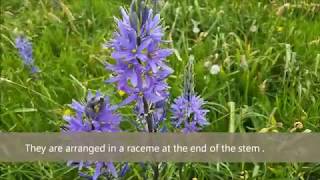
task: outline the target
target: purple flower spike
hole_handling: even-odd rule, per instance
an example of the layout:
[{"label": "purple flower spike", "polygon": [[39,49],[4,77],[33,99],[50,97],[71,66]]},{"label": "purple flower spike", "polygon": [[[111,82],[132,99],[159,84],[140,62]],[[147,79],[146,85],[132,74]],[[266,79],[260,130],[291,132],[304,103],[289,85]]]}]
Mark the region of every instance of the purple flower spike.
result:
[{"label": "purple flower spike", "polygon": [[194,89],[193,68],[193,56],[189,59],[184,76],[184,93],[180,97],[176,98],[171,106],[172,112],[172,117],[173,123],[175,127],[179,127],[183,126],[182,131],[185,133],[196,132],[200,130],[204,126],[208,124],[206,118],[206,114],[209,110],[203,109],[204,101],[201,97],[195,95]]},{"label": "purple flower spike", "polygon": [[[149,130],[149,132],[153,132],[159,122],[165,118],[164,108],[167,99],[169,95],[168,91],[169,87],[166,82],[167,77],[174,71],[171,68],[167,66],[166,58],[173,52],[169,49],[163,49],[159,46],[163,43],[162,38],[164,34],[160,21],[160,15],[155,13],[144,4],[146,2],[141,2],[139,5],[132,4],[129,12],[121,8],[122,19],[115,18],[118,26],[118,30],[114,35],[113,39],[104,46],[114,49],[111,55],[115,60],[115,64],[106,63],[106,69],[112,72],[113,76],[107,82],[116,84],[119,91],[123,92],[127,96],[120,106],[126,105],[130,103],[135,103],[135,113],[141,117],[148,117],[147,122],[153,126],[153,130]],[[164,105],[160,108],[155,106],[160,102]],[[153,120],[149,120],[152,116]]]},{"label": "purple flower spike", "polygon": [[24,37],[20,36],[18,37],[17,37],[15,41],[15,45],[19,52],[20,56],[22,59],[25,66],[29,68],[32,74],[39,72],[39,68],[34,65],[34,61],[32,53],[32,44]]},{"label": "purple flower spike", "polygon": [[191,96],[191,97],[190,101],[186,99],[182,96],[181,96],[176,99],[175,100],[171,107],[173,115],[172,118],[173,121],[175,126],[178,127],[184,126],[183,132],[195,132],[199,130],[200,129],[196,126],[202,127],[208,124],[205,117],[208,110],[203,109],[204,102],[202,98],[195,96]]},{"label": "purple flower spike", "polygon": [[[114,113],[114,106],[110,105],[108,97],[102,96],[98,91],[95,95],[89,92],[85,103],[81,103],[74,100],[70,106],[75,114],[71,115],[64,116],[64,120],[68,123],[63,129],[64,131],[75,132],[119,132],[120,130],[119,125],[121,120],[120,116]],[[81,161],[81,162],[76,163],[80,170],[85,167],[95,166],[95,171],[91,179],[97,180],[100,175],[104,173],[108,173],[117,178],[117,173],[113,163],[109,162],[85,162]]]}]

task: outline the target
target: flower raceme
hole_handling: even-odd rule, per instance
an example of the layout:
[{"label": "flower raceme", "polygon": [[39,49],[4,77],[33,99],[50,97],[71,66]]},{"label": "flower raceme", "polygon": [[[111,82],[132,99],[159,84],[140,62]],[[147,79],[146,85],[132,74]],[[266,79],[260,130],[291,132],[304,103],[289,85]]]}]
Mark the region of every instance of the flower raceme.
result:
[{"label": "flower raceme", "polygon": [[[64,116],[64,119],[68,124],[61,129],[66,132],[119,132],[120,130],[119,125],[121,120],[120,116],[114,113],[115,108],[109,104],[109,98],[103,96],[98,92],[94,95],[90,92],[89,92],[85,103],[81,103],[74,100],[70,106],[75,113],[72,115],[68,115]],[[84,167],[88,168],[95,164],[95,171],[92,177],[94,180],[98,178],[101,174],[106,173],[112,174],[112,176],[117,177],[117,173],[115,168],[112,162],[93,162],[95,163],[87,162],[74,162],[70,161],[69,164],[78,166],[80,171]]]},{"label": "flower raceme", "polygon": [[[119,105],[122,106],[134,102],[136,103],[135,114],[147,116],[151,111],[156,113],[152,116],[163,117],[160,115],[163,111],[160,107],[158,112],[155,104],[165,104],[166,101],[169,95],[168,90],[169,87],[166,82],[166,78],[174,71],[166,65],[165,59],[171,54],[171,50],[167,49],[163,49],[159,46],[162,44],[163,31],[160,25],[160,14],[155,15],[151,9],[144,7],[140,4],[139,9],[135,10],[132,6],[128,14],[127,10],[121,9],[122,19],[116,19],[118,29],[113,38],[106,46],[113,49],[112,58],[115,59],[115,64],[106,63],[106,69],[110,70],[115,75],[106,82],[112,83],[116,83],[118,90],[125,93],[128,97]],[[155,126],[159,122],[154,122]],[[155,108],[152,110],[149,108],[151,107]],[[161,117],[158,121],[162,121]]]},{"label": "flower raceme", "polygon": [[194,90],[194,70],[193,63],[195,57],[191,56],[187,65],[184,75],[184,86],[183,93],[180,97],[176,98],[171,106],[172,112],[172,116],[173,124],[177,127],[181,127],[183,124],[184,128],[181,130],[185,133],[196,132],[200,130],[204,126],[208,124],[206,120],[206,114],[209,110],[203,109],[204,101],[200,96],[196,96]]},{"label": "flower raceme", "polygon": [[[118,30],[114,34],[113,39],[104,46],[113,50],[111,55],[115,63],[106,63],[106,69],[112,72],[113,76],[106,82],[116,84],[120,96],[126,96],[124,100],[117,106],[111,106],[108,97],[101,96],[100,93],[93,94],[89,93],[85,103],[75,101],[69,106],[73,109],[74,114],[63,116],[68,125],[63,127],[63,131],[80,132],[119,132],[120,116],[115,113],[116,108],[124,106],[134,102],[135,105],[134,112],[141,121],[141,125],[144,131],[155,132],[167,132],[166,125],[161,130],[159,124],[166,118],[166,106],[169,95],[168,91],[169,87],[166,80],[173,71],[166,63],[166,59],[172,52],[171,50],[162,48],[164,34],[160,22],[160,15],[155,13],[145,5],[145,1],[141,0],[140,3],[134,1],[129,11],[121,9],[122,19],[115,18]],[[190,62],[185,74],[183,95],[177,98],[171,106],[173,114],[172,118],[176,127],[184,127],[183,132],[195,132],[207,124],[206,117],[207,110],[203,109],[204,102],[203,99],[195,95],[193,81],[193,64]],[[104,174],[108,174],[117,177],[116,169],[112,162],[71,162],[71,164],[76,164],[80,170],[83,168],[96,167],[92,178],[95,179]],[[128,171],[129,167],[128,162],[120,172],[121,177]],[[158,177],[159,173],[158,165],[154,165],[154,175]],[[82,173],[82,176],[92,177]]]},{"label": "flower raceme", "polygon": [[24,37],[20,36],[15,39],[15,45],[19,52],[21,58],[22,58],[24,65],[30,69],[32,74],[39,72],[39,68],[34,65],[34,61],[32,53],[32,45],[29,40]]},{"label": "flower raceme", "polygon": [[98,91],[94,96],[90,91],[84,104],[78,102],[74,100],[70,106],[75,112],[75,114],[70,116],[71,115],[64,116],[64,118],[69,124],[65,127],[70,131],[76,132],[80,131],[89,132],[93,131],[100,132],[119,132],[120,130],[119,125],[121,120],[120,116],[114,113],[114,107],[110,105],[108,97],[101,96],[101,95]]},{"label": "flower raceme", "polygon": [[174,100],[174,102],[171,107],[173,115],[172,118],[176,127],[180,127],[184,124],[184,127],[182,131],[186,133],[194,132],[199,131],[201,126],[202,127],[208,124],[206,120],[206,113],[209,112],[201,107],[205,104],[204,103],[203,99],[198,96],[192,95],[190,99],[189,100],[184,97],[186,96],[181,96]]}]

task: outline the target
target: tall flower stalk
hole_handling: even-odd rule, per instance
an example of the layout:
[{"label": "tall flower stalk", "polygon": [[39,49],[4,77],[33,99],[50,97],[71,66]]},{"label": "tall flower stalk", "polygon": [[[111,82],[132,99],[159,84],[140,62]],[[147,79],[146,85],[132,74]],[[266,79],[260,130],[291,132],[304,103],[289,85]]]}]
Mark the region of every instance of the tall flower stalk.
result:
[{"label": "tall flower stalk", "polygon": [[128,97],[119,105],[122,106],[133,102],[135,103],[135,107],[134,111],[145,126],[144,127],[145,131],[151,132],[155,132],[158,130],[159,124],[164,119],[165,115],[164,107],[169,96],[168,89],[169,87],[166,82],[167,77],[174,71],[171,68],[167,66],[165,59],[171,54],[171,50],[160,48],[163,42],[162,38],[164,34],[160,22],[160,14],[154,14],[152,9],[148,8],[145,1],[134,1],[129,11],[121,8],[122,19],[116,19],[118,31],[114,33],[114,37],[106,46],[113,49],[112,57],[116,60],[114,64],[106,63],[106,69],[110,70],[115,75],[106,82],[112,83],[116,83],[118,90],[125,93]]},{"label": "tall flower stalk", "polygon": [[[106,46],[113,49],[112,57],[115,59],[115,64],[106,63],[106,69],[110,70],[115,75],[106,82],[112,83],[116,83],[118,91],[125,93],[127,97],[119,106],[123,106],[131,103],[135,104],[134,112],[140,120],[143,130],[151,133],[159,131],[159,126],[166,116],[165,107],[169,94],[168,90],[170,88],[166,82],[167,77],[174,71],[167,65],[165,59],[171,54],[171,50],[160,47],[163,42],[162,38],[164,34],[160,22],[160,14],[156,14],[147,6],[147,2],[143,0],[137,0],[132,3],[129,12],[121,8],[122,19],[115,18],[117,23],[118,29],[113,38]],[[159,169],[158,162],[152,165],[154,173],[154,179],[158,179],[159,175]]]},{"label": "tall flower stalk", "polygon": [[34,60],[33,58],[32,45],[31,43],[26,37],[20,36],[15,39],[15,45],[18,50],[20,56],[23,61],[24,65],[28,68],[29,68],[32,74],[39,72],[39,71],[38,67],[34,65]]},{"label": "tall flower stalk", "polygon": [[185,133],[197,132],[203,127],[208,124],[206,117],[207,110],[203,108],[204,100],[194,92],[194,65],[194,61],[193,57],[190,57],[189,61],[186,68],[184,75],[184,85],[183,94],[174,100],[173,104],[171,105],[172,113],[172,118],[174,126],[178,128],[182,126],[182,131]]}]

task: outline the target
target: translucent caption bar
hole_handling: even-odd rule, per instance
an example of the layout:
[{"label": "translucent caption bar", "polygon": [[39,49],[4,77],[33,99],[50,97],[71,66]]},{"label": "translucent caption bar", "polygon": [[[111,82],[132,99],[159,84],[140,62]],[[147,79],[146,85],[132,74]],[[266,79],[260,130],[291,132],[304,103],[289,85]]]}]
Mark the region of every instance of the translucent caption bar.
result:
[{"label": "translucent caption bar", "polygon": [[169,133],[75,133],[68,134],[57,133],[0,133],[0,161],[5,162],[40,161],[47,161],[88,160],[92,161],[135,162],[147,161],[160,162],[168,161],[173,162],[320,162],[320,133],[292,133],[288,134],[276,133],[263,134],[261,133],[197,133],[191,134]]}]

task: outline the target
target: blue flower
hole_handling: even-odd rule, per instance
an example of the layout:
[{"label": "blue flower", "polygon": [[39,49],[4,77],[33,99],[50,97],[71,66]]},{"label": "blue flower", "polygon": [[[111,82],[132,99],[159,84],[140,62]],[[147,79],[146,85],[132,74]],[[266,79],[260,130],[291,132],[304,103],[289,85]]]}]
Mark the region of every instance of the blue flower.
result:
[{"label": "blue flower", "polygon": [[104,173],[103,170],[106,170],[106,172],[111,174],[114,175],[112,176],[116,178],[118,177],[115,166],[114,167],[113,163],[109,162],[105,163],[107,162],[96,162],[95,172],[94,173],[92,177],[93,180],[97,180],[100,175]]},{"label": "blue flower", "polygon": [[34,65],[34,61],[32,53],[32,44],[24,37],[21,36],[17,37],[15,41],[15,45],[19,52],[20,56],[22,59],[24,64],[30,69],[31,73],[35,73],[39,72],[39,68]]},{"label": "blue flower", "polygon": [[203,108],[204,100],[200,96],[196,96],[194,91],[193,62],[194,58],[195,57],[191,56],[185,70],[184,79],[184,85],[183,94],[174,100],[173,104],[171,106],[172,112],[172,116],[173,124],[177,127],[183,126],[183,132],[187,133],[199,131],[202,127],[208,124],[206,117],[207,110]]},{"label": "blue flower", "polygon": [[[89,92],[85,103],[81,103],[74,100],[70,106],[73,109],[74,113],[73,115],[68,115],[64,116],[64,120],[69,124],[63,127],[63,131],[74,132],[119,132],[120,130],[119,125],[121,120],[120,116],[114,113],[115,108],[110,105],[108,97],[102,95],[98,92],[94,95],[90,92]],[[95,180],[103,173],[109,173],[116,177],[117,177],[117,173],[115,168],[112,162],[93,162],[95,163],[79,161],[81,162],[73,162],[69,162],[74,165],[75,163],[79,168],[80,171],[84,167],[95,166],[95,171],[92,177]]]},{"label": "blue flower", "polygon": [[[133,4],[129,13],[125,10],[121,8],[122,19],[116,19],[118,27],[118,31],[114,33],[114,36],[112,40],[105,45],[113,50],[111,57],[116,60],[114,64],[106,63],[106,69],[112,72],[113,76],[106,82],[111,83],[116,83],[118,89],[125,93],[128,97],[119,106],[123,106],[132,102],[136,103],[135,113],[148,117],[153,117],[157,119],[147,120],[148,122],[154,121],[153,125],[157,125],[164,117],[162,108],[154,108],[158,102],[166,102],[169,95],[168,91],[169,87],[166,82],[167,77],[174,71],[166,64],[166,58],[173,52],[169,49],[164,49],[160,47],[162,43],[163,31],[160,22],[160,15],[158,14],[154,15],[153,11],[142,3],[137,6]],[[161,103],[164,105],[167,103]]]},{"label": "blue flower", "polygon": [[130,170],[129,163],[125,163],[120,172],[120,176],[119,174],[120,177],[124,177],[126,173]]},{"label": "blue flower", "polygon": [[200,128],[198,128],[196,123],[195,121],[193,122],[185,122],[184,124],[184,128],[182,130],[183,133],[191,133],[199,131]]},{"label": "blue flower", "polygon": [[173,113],[172,118],[173,122],[176,127],[181,127],[183,124],[184,130],[183,128],[183,132],[195,132],[199,130],[199,128],[204,126],[208,124],[206,120],[206,114],[209,110],[203,109],[204,102],[203,99],[198,96],[191,96],[190,100],[186,99],[183,95],[174,100],[174,102],[171,106],[172,112]]}]

